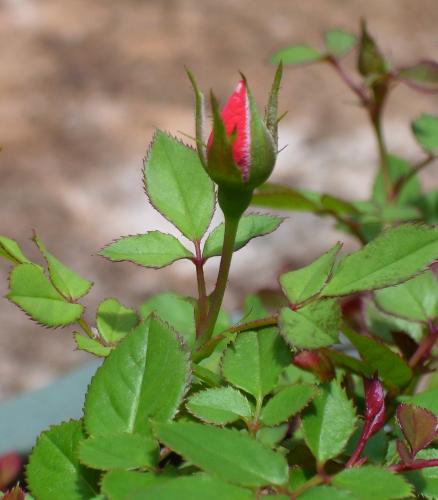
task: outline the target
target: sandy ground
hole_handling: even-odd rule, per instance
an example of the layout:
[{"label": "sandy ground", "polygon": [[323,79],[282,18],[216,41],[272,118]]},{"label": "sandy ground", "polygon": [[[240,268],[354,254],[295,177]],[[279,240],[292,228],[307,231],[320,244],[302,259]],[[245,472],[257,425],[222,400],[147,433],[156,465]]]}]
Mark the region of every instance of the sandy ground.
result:
[{"label": "sandy ground", "polygon": [[[141,186],[141,162],[155,128],[193,133],[192,94],[183,69],[185,64],[195,72],[203,88],[213,87],[223,100],[234,87],[240,69],[247,74],[256,97],[263,103],[273,72],[268,60],[273,51],[290,44],[305,41],[321,47],[323,30],[333,26],[356,31],[359,18],[365,15],[386,53],[397,64],[407,64],[421,57],[438,58],[438,5],[436,0],[349,0],[164,0],[109,2],[102,0],[0,0],[0,44],[2,55],[0,82],[0,141],[4,148],[0,158],[0,233],[19,239],[30,256],[37,256],[29,240],[34,227],[53,253],[96,283],[87,301],[90,322],[97,303],[109,295],[135,307],[156,291],[169,289],[194,294],[193,269],[184,262],[162,271],[143,270],[128,264],[111,264],[96,256],[96,251],[113,238],[156,228],[171,230],[170,226],[150,208]],[[365,197],[369,191],[376,161],[374,144],[362,111],[328,68],[317,66],[286,71],[280,105],[290,111],[281,128],[281,145],[289,145],[281,155],[273,180],[350,197]],[[0,300],[0,399],[43,384],[88,357],[74,351],[69,328],[49,332],[33,324],[7,300]],[[274,286],[280,269],[303,264],[341,238],[353,249],[353,243],[332,229],[332,222],[304,214],[293,214],[276,234],[253,242],[245,253],[236,254],[227,302],[229,309],[239,308],[243,294],[267,284]],[[389,103],[385,128],[390,149],[411,159],[422,155],[410,136],[409,121],[421,112],[438,112],[437,99],[399,87]],[[6,293],[8,266],[0,264],[0,294]],[[432,169],[422,178],[429,187],[437,186],[438,176]],[[211,283],[217,262],[209,266],[208,276]]]}]

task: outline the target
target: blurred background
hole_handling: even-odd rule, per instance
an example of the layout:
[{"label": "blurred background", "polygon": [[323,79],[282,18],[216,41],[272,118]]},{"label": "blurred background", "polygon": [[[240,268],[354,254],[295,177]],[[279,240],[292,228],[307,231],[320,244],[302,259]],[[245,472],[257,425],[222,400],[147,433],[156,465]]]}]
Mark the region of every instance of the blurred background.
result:
[{"label": "blurred background", "polygon": [[[371,32],[393,64],[409,64],[421,58],[438,58],[438,4],[436,0],[293,0],[127,0],[116,2],[104,0],[0,0],[0,144],[0,233],[17,239],[30,256],[37,256],[30,239],[34,228],[52,253],[96,284],[86,301],[90,323],[98,302],[109,295],[135,308],[153,293],[170,289],[187,294],[194,293],[194,271],[189,263],[178,263],[162,271],[142,269],[127,263],[110,264],[95,253],[113,238],[157,228],[172,232],[171,226],[148,205],[141,182],[142,160],[155,128],[193,134],[192,92],[183,67],[191,67],[203,89],[213,87],[223,102],[239,80],[238,70],[244,71],[261,106],[265,103],[274,69],[268,61],[275,50],[303,41],[321,48],[323,31],[334,26],[357,33],[360,16],[366,16]],[[289,146],[281,153],[273,180],[351,198],[365,198],[369,192],[376,165],[375,144],[364,113],[328,66],[286,68],[280,107],[289,112],[280,129],[280,144]],[[27,319],[15,306],[2,299],[0,305],[0,399],[41,386],[88,358],[75,351],[69,329],[45,330]],[[333,222],[306,214],[293,214],[274,235],[253,241],[234,261],[226,304],[230,310],[240,309],[244,294],[267,285],[275,286],[279,271],[307,263],[341,238],[351,250],[355,244],[333,228]],[[409,122],[422,112],[438,113],[437,97],[419,94],[399,85],[387,106],[385,132],[390,150],[413,160],[423,158],[411,135]],[[421,178],[430,189],[438,184],[438,168],[431,167]],[[8,264],[0,261],[0,295],[7,293]],[[206,274],[212,284],[217,262],[213,259]],[[354,60],[350,55],[345,62],[354,71]]]}]

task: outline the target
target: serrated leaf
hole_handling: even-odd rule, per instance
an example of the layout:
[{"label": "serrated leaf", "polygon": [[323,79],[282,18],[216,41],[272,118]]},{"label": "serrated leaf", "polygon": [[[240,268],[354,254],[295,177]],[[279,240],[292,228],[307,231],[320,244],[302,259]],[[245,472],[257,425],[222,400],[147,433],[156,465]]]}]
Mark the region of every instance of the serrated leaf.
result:
[{"label": "serrated leaf", "polygon": [[247,435],[236,430],[226,429],[195,423],[161,423],[154,426],[155,433],[160,441],[202,469],[226,481],[245,486],[261,486],[269,484],[280,485],[287,482],[288,468],[284,457],[263,446],[260,442]]},{"label": "serrated leaf", "polygon": [[313,401],[310,406],[306,409],[302,417],[302,422],[305,440],[313,454],[319,463],[322,464],[340,454],[343,450],[355,429],[356,421],[356,414],[352,403],[347,397],[344,391],[335,380],[332,383],[321,386],[321,392]]},{"label": "serrated leaf", "polygon": [[154,480],[149,482],[147,486],[137,491],[129,500],[143,500],[146,498],[164,500],[206,500],[206,493],[208,496],[208,500],[255,500],[255,494],[250,491],[209,476],[205,474],[198,474],[189,476],[173,478],[166,481],[160,480],[161,481]]},{"label": "serrated leaf", "polygon": [[41,500],[57,500],[61,498],[67,500],[78,500],[91,499],[98,494],[98,475],[96,471],[91,470],[80,464],[77,456],[79,443],[85,438],[81,421],[70,421],[52,427],[40,435],[32,451],[27,468],[27,479],[32,495]]},{"label": "serrated leaf", "polygon": [[271,398],[263,408],[261,413],[260,420],[264,425],[273,426],[280,424],[299,412],[316,396],[317,392],[316,387],[306,384],[296,384],[282,389]]},{"label": "serrated leaf", "polygon": [[341,57],[348,53],[357,43],[357,37],[352,34],[340,29],[333,29],[326,32],[325,37],[325,43],[327,48],[330,53],[337,57]]},{"label": "serrated leaf", "polygon": [[333,487],[324,485],[322,486],[318,486],[305,491],[305,492],[298,497],[301,500],[357,500],[354,496],[350,495],[347,491],[343,491]]},{"label": "serrated leaf", "polygon": [[1,256],[15,264],[30,263],[30,262],[24,254],[21,249],[18,243],[14,240],[4,236],[0,236],[0,256]]},{"label": "serrated leaf", "polygon": [[102,338],[109,343],[116,343],[126,336],[134,327],[138,325],[139,319],[134,310],[126,307],[117,300],[110,297],[99,304],[96,315],[96,321],[97,327]]},{"label": "serrated leaf", "polygon": [[185,248],[175,236],[157,231],[151,231],[144,234],[123,237],[111,243],[100,250],[99,254],[115,262],[128,261],[145,267],[158,268],[162,268],[178,260],[186,258],[190,259],[193,255],[190,251]]},{"label": "serrated leaf", "polygon": [[423,114],[412,123],[412,129],[416,139],[421,146],[427,151],[434,152],[438,147],[438,116],[427,114]]},{"label": "serrated leaf", "polygon": [[153,439],[136,434],[120,433],[113,434],[109,433],[101,436],[90,437],[81,442],[79,446],[79,458],[82,463],[91,468],[102,470],[121,469],[152,468],[158,464],[159,450],[158,443]]},{"label": "serrated leaf", "polygon": [[438,257],[438,229],[421,225],[405,224],[386,231],[363,248],[346,256],[334,270],[332,278],[320,294],[323,296],[330,297],[346,295],[361,291],[383,288],[397,284],[408,279],[424,269]]},{"label": "serrated leaf", "polygon": [[252,331],[240,333],[233,344],[226,349],[223,360],[222,371],[224,376],[231,384],[242,389],[260,400],[275,388],[280,373],[290,362],[290,355],[284,341],[279,334],[277,328],[265,328],[256,332]]},{"label": "serrated leaf", "polygon": [[295,311],[289,308],[281,308],[279,316],[279,325],[281,333],[287,342],[293,347],[303,349],[311,349],[329,346],[338,341],[341,315],[341,311],[339,306],[335,300],[321,300],[309,304]]},{"label": "serrated leaf", "polygon": [[411,369],[408,365],[402,358],[383,343],[371,337],[359,334],[347,328],[342,331],[358,351],[362,358],[369,366],[373,371],[377,371],[380,379],[391,389],[402,388],[411,380],[413,374]]},{"label": "serrated leaf", "polygon": [[252,410],[248,400],[241,392],[231,387],[222,387],[218,388],[208,389],[196,393],[189,398],[186,404],[187,409],[194,415],[204,421],[215,424],[225,424],[233,422],[241,418],[250,418],[252,415]]},{"label": "serrated leaf", "polygon": [[194,305],[188,298],[171,293],[162,293],[153,296],[140,306],[140,315],[143,319],[148,317],[153,311],[164,320],[182,336],[189,347],[193,347],[196,335],[195,314]]},{"label": "serrated leaf", "polygon": [[303,268],[283,274],[280,278],[280,283],[283,291],[292,304],[298,304],[318,293],[322,289],[328,278],[333,268],[336,257],[341,247],[341,243],[337,243],[331,249],[309,265]]},{"label": "serrated leaf", "polygon": [[438,315],[438,282],[434,275],[430,270],[425,272],[403,283],[393,287],[389,287],[375,292],[375,299],[378,306],[385,312],[414,321],[427,321],[434,318]]},{"label": "serrated leaf", "polygon": [[397,408],[397,421],[410,448],[411,453],[413,458],[421,450],[429,445],[435,438],[438,432],[438,420],[433,413],[423,408],[414,405],[406,404],[400,404]]},{"label": "serrated leaf", "polygon": [[387,500],[400,499],[410,497],[411,493],[411,488],[401,475],[397,475],[386,469],[375,466],[363,466],[343,470],[332,478],[332,484],[336,487],[347,491],[354,495],[354,497],[363,500],[367,500],[371,499],[378,500]]},{"label": "serrated leaf", "polygon": [[10,291],[6,297],[18,306],[34,320],[44,325],[52,327],[62,326],[70,324],[78,320],[82,315],[84,309],[82,305],[67,302],[47,278],[40,267],[29,263],[25,263],[16,266],[12,271],[10,277]]},{"label": "serrated leaf", "polygon": [[84,422],[88,433],[93,436],[122,432],[135,433],[145,436],[150,435],[150,419],[157,421],[165,421],[171,419],[175,414],[187,387],[189,370],[189,361],[178,337],[169,327],[156,317],[153,317],[142,323],[126,337],[120,343],[111,353],[97,371],[91,382],[86,395],[84,411]]},{"label": "serrated leaf", "polygon": [[[234,252],[245,246],[251,239],[269,234],[278,228],[284,219],[277,216],[261,214],[252,214],[244,216],[240,219],[234,246]],[[202,256],[206,259],[221,254],[224,235],[224,224],[220,223],[209,235],[205,243]]]},{"label": "serrated leaf", "polygon": [[430,411],[438,418],[438,388],[433,388],[417,394],[410,396],[403,396],[400,400],[406,403],[412,404],[426,409]]},{"label": "serrated leaf", "polygon": [[[152,481],[156,481],[165,474],[158,476],[150,472],[139,472],[123,470],[112,470],[104,475],[101,484],[101,491],[109,498],[116,500],[122,500],[132,499],[132,497],[136,492],[141,490]],[[163,478],[167,481],[168,477]]]},{"label": "serrated leaf", "polygon": [[423,60],[411,66],[400,68],[396,77],[417,90],[429,91],[434,92],[438,91],[438,64],[436,61],[428,60]]},{"label": "serrated leaf", "polygon": [[104,357],[108,356],[111,351],[111,347],[105,346],[101,344],[98,340],[87,337],[78,332],[74,332],[74,339],[78,349],[88,352],[96,356],[100,357]]},{"label": "serrated leaf", "polygon": [[157,131],[145,162],[144,176],[146,191],[153,206],[182,232],[190,240],[200,240],[209,226],[214,211],[215,199],[213,183],[203,168],[196,151],[161,131]]},{"label": "serrated leaf", "polygon": [[74,300],[84,296],[84,295],[88,293],[93,284],[91,281],[86,280],[70,269],[48,252],[45,246],[38,237],[34,236],[33,240],[37,246],[47,263],[50,280],[56,289],[66,298]]},{"label": "serrated leaf", "polygon": [[281,62],[285,65],[307,64],[319,61],[323,59],[323,55],[316,50],[311,47],[307,45],[295,45],[278,51],[272,56],[272,61],[277,64]]},{"label": "serrated leaf", "polygon": [[286,435],[289,427],[287,423],[274,427],[263,427],[259,428],[256,434],[256,438],[267,447],[274,448]]},{"label": "serrated leaf", "polygon": [[[415,471],[408,471],[404,473],[404,476],[414,485],[417,495],[421,495],[421,498],[426,498],[429,500],[436,500],[438,497],[438,467],[428,467]],[[423,460],[438,459],[438,450],[430,448],[419,452],[416,459]]]}]

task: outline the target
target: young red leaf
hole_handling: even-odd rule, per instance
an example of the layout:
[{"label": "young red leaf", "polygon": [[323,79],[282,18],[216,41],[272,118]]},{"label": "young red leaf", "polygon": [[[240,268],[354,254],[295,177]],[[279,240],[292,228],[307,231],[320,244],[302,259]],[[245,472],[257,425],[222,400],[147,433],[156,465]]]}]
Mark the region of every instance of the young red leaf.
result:
[{"label": "young red leaf", "polygon": [[335,373],[333,364],[330,359],[326,356],[322,350],[303,350],[294,357],[293,362],[295,365],[302,369],[310,372],[316,375],[323,381],[328,381],[334,378]]},{"label": "young red leaf", "polygon": [[411,453],[408,449],[406,445],[403,441],[398,439],[396,442],[397,451],[401,459],[401,460],[404,464],[408,464],[412,462],[413,459]]},{"label": "young red leaf", "polygon": [[404,404],[400,404],[397,408],[397,421],[410,448],[412,458],[421,450],[426,447],[434,440],[438,433],[438,421],[434,414],[423,408],[414,405]]}]

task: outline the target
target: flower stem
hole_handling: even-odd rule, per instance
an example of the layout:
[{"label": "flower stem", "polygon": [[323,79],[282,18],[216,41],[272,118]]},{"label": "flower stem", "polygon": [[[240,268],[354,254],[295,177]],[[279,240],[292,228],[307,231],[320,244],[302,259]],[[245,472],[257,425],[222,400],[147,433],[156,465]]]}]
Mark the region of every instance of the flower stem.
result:
[{"label": "flower stem", "polygon": [[225,226],[221,260],[217,280],[216,285],[211,297],[209,313],[207,319],[207,325],[205,330],[201,336],[201,345],[210,339],[214,329],[219,314],[223,299],[228,278],[234,247],[240,217],[229,216],[225,216]]},{"label": "flower stem", "polygon": [[208,299],[206,291],[206,286],[204,272],[204,260],[203,260],[199,241],[194,241],[196,256],[193,260],[196,268],[197,283],[198,289],[198,304],[196,322],[196,332],[198,338],[201,334],[207,319],[208,311]]},{"label": "flower stem", "polygon": [[82,317],[78,320],[78,323],[89,338],[94,339],[94,336],[90,326],[88,324],[86,320]]},{"label": "flower stem", "polygon": [[377,112],[373,113],[370,110],[370,118],[377,143],[380,161],[380,171],[382,175],[383,182],[387,200],[390,201],[394,198],[394,191],[390,174],[388,160],[388,155],[384,139],[381,121],[381,112],[380,108]]},{"label": "flower stem", "polygon": [[414,369],[418,364],[429,357],[435,344],[438,339],[438,328],[434,326],[431,320],[428,324],[429,329],[429,333],[423,340],[420,344],[415,352],[409,361],[409,366]]}]

